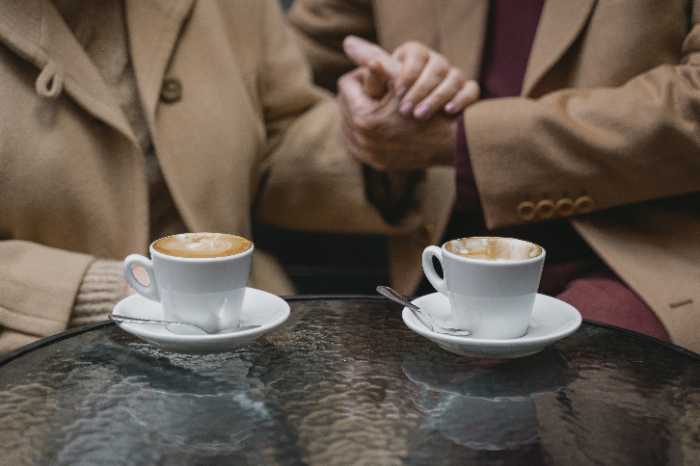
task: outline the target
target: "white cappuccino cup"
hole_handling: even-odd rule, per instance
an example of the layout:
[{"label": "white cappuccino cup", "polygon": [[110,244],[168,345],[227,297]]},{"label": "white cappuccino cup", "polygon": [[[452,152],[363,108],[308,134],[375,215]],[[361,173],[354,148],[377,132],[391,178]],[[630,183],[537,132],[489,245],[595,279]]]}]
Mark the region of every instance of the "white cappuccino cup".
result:
[{"label": "white cappuccino cup", "polygon": [[[447,296],[450,302],[453,327],[471,331],[474,338],[493,339],[507,339],[521,337],[527,332],[545,258],[545,250],[536,244],[513,238],[491,237],[469,237],[448,241],[441,247],[429,246],[422,253],[422,266],[427,279],[437,291]],[[433,258],[438,259],[443,271],[443,277],[439,276],[434,267]]]},{"label": "white cappuccino cup", "polygon": [[[191,324],[212,333],[238,328],[245,291],[249,278],[254,247],[252,242],[240,236],[216,233],[186,233],[162,238],[153,242],[149,247],[151,259],[137,254],[130,255],[124,259],[124,276],[130,286],[141,295],[162,305],[164,320]],[[142,284],[133,273],[136,266],[145,270],[149,278],[149,284]],[[191,333],[189,326],[167,325],[168,330],[174,333]]]}]

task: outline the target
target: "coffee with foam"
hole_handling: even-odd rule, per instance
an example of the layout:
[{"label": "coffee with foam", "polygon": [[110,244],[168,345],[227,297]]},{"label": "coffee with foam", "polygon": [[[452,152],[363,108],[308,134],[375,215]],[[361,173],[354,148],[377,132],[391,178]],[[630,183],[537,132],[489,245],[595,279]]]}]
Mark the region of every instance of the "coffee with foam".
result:
[{"label": "coffee with foam", "polygon": [[452,253],[466,258],[497,261],[516,261],[532,259],[541,255],[543,250],[540,246],[529,242],[513,238],[493,237],[468,237],[449,241],[445,244],[445,248]]},{"label": "coffee with foam", "polygon": [[155,250],[163,254],[177,257],[190,258],[212,258],[229,256],[238,254],[246,251],[252,247],[252,242],[245,238],[236,235],[217,233],[185,233],[164,237],[154,242],[153,247]]}]

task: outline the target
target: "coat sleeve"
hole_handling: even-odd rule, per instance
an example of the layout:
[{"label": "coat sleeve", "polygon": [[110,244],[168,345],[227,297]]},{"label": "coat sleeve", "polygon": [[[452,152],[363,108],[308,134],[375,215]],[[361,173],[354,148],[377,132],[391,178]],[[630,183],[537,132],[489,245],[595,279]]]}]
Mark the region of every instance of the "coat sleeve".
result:
[{"label": "coat sleeve", "polygon": [[355,67],[343,52],[342,42],[345,37],[352,34],[376,43],[376,33],[373,20],[373,8],[370,0],[295,0],[288,16],[289,21],[301,47],[311,66],[316,83],[330,90],[335,90],[337,81],[343,74]]},{"label": "coat sleeve", "polygon": [[340,116],[335,100],[325,93],[312,85],[309,70],[297,45],[291,36],[275,0],[266,0],[267,10],[261,32],[265,40],[261,54],[263,63],[260,72],[260,96],[267,135],[263,172],[267,178],[257,204],[258,218],[266,223],[291,228],[313,231],[332,231],[348,233],[404,233],[416,229],[420,221],[416,209],[408,210],[403,218],[391,225],[386,222],[378,210],[371,205],[367,198],[361,165],[350,157],[341,143],[339,124]]},{"label": "coat sleeve", "polygon": [[0,242],[0,353],[11,349],[34,338],[47,336],[64,330],[67,325],[78,289],[87,268],[94,258],[90,256],[49,247],[26,241],[6,240]]},{"label": "coat sleeve", "polygon": [[[551,216],[567,216],[656,199],[682,195],[700,190],[700,25],[697,17],[683,44],[683,59],[679,64],[658,66],[615,88],[563,89],[536,99],[515,97],[480,102],[466,110],[464,118],[472,165],[487,224],[491,228],[545,219]],[[700,1],[695,0],[695,15],[700,9]]]}]

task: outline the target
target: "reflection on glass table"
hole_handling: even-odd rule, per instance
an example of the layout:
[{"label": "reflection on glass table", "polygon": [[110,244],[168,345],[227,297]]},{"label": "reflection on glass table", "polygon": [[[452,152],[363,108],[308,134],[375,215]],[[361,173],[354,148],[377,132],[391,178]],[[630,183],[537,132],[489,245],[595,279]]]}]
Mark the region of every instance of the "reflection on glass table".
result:
[{"label": "reflection on glass table", "polygon": [[447,352],[407,329],[401,321],[400,308],[380,298],[290,298],[291,316],[283,327],[251,344],[228,353],[209,355],[181,355],[160,350],[125,333],[108,323],[50,338],[0,361],[0,465],[154,465],[228,464],[323,465],[372,464],[609,465],[694,464],[700,455],[700,361],[696,355],[636,334],[587,323],[574,334],[537,355],[517,360],[468,359]]}]

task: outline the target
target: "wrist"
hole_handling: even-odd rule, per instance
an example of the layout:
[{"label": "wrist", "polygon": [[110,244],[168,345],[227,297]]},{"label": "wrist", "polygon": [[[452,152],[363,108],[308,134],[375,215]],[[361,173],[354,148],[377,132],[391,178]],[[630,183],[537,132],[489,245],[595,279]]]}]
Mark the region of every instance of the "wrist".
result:
[{"label": "wrist", "polygon": [[444,136],[441,139],[438,149],[435,153],[435,157],[433,161],[433,165],[442,166],[455,166],[457,156],[456,143],[459,133],[459,126],[462,120],[460,119],[450,119],[447,124]]}]

